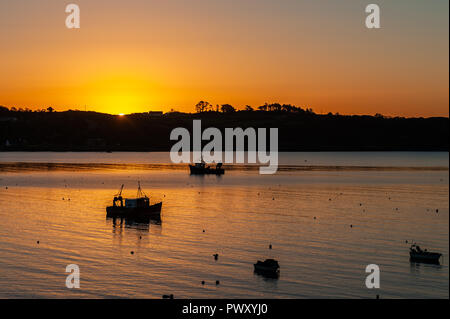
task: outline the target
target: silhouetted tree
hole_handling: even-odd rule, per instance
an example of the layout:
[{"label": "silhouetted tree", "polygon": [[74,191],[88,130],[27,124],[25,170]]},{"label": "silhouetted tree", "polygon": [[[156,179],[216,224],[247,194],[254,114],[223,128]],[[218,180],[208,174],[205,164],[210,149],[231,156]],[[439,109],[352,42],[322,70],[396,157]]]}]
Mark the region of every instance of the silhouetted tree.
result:
[{"label": "silhouetted tree", "polygon": [[208,109],[210,105],[210,103],[206,101],[201,101],[196,104],[196,112],[199,113],[205,112],[209,110]]},{"label": "silhouetted tree", "polygon": [[234,112],[236,111],[234,107],[232,105],[228,104],[223,104],[221,107],[222,112],[225,113],[229,113]]},{"label": "silhouetted tree", "polygon": [[246,105],[245,107],[245,111],[253,111],[254,110],[250,105]]},{"label": "silhouetted tree", "polygon": [[267,111],[268,109],[268,104],[266,103],[263,105],[258,107],[259,110],[263,111]]},{"label": "silhouetted tree", "polygon": [[51,107],[48,107],[47,110],[47,111],[51,113],[55,110]]}]

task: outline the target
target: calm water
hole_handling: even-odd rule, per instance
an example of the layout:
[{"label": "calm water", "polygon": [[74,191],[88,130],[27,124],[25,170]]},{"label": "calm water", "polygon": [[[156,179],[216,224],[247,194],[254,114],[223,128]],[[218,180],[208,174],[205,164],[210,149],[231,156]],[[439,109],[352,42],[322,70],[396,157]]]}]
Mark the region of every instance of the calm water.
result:
[{"label": "calm water", "polygon": [[[221,177],[211,176],[200,177],[190,176],[184,167],[171,167],[167,153],[0,153],[0,298],[98,298],[113,297],[160,298],[164,294],[174,294],[176,298],[372,298],[378,293],[383,298],[449,298],[448,248],[449,244],[449,192],[448,153],[281,153],[280,162],[290,167],[272,176],[259,176],[258,171],[237,167]],[[147,224],[128,223],[106,219],[105,207],[110,204],[120,185],[125,183],[125,196],[135,196],[138,179],[153,202],[163,200],[162,222]],[[442,252],[444,256],[441,266],[409,263],[407,240],[419,242],[423,247]],[[280,279],[267,279],[253,274],[253,263],[263,258],[277,258],[281,267]],[[374,263],[381,268],[381,289],[376,291],[365,288],[365,266]],[[81,289],[67,289],[65,267],[69,264],[79,264],[81,271]],[[212,256],[215,252],[220,255],[216,262]]]}]

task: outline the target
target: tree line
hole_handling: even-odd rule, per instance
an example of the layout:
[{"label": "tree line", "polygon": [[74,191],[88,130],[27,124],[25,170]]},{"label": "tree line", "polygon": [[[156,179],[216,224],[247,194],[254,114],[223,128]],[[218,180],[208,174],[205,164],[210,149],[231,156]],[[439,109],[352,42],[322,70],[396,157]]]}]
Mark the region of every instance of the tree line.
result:
[{"label": "tree line", "polygon": [[[315,114],[312,108],[307,108],[298,107],[290,104],[270,103],[272,104],[266,103],[265,104],[257,107],[256,110],[260,111],[278,112],[301,113],[306,113]],[[196,104],[195,109],[196,113],[213,112],[232,113],[238,111],[235,107],[229,104],[221,104],[223,105],[216,104],[215,106],[207,101],[200,101]],[[249,112],[256,111],[251,105],[246,105],[243,111]]]}]

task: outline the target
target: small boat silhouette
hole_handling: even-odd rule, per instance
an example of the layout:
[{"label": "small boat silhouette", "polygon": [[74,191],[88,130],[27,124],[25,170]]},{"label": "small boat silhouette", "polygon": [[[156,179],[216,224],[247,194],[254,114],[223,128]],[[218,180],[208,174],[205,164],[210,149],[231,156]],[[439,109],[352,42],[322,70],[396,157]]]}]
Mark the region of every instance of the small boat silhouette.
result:
[{"label": "small boat silhouette", "polygon": [[255,273],[260,274],[267,277],[272,277],[277,278],[279,275],[280,267],[277,261],[273,259],[266,259],[264,262],[260,261],[256,261],[258,262],[254,264],[254,269]]},{"label": "small boat silhouette", "polygon": [[206,166],[206,163],[202,161],[203,162],[197,163],[194,164],[196,165],[189,165],[191,175],[207,175],[209,174],[222,175],[226,172],[225,171],[222,167],[222,163],[218,163],[215,168],[209,167],[211,166]]},{"label": "small boat silhouette", "polygon": [[138,182],[138,189],[137,198],[131,199],[125,199],[122,197],[122,193],[124,186],[123,184],[118,194],[116,194],[113,200],[113,205],[106,208],[107,213],[107,217],[114,217],[137,218],[143,218],[147,217],[156,218],[160,218],[160,215],[162,206],[162,202],[150,205],[150,200],[148,196],[141,190],[140,182]]},{"label": "small boat silhouette", "polygon": [[428,252],[426,249],[424,250],[421,249],[419,245],[413,244],[410,248],[410,261],[415,262],[431,263],[435,264],[439,264],[439,260],[442,255],[441,253],[432,252]]}]

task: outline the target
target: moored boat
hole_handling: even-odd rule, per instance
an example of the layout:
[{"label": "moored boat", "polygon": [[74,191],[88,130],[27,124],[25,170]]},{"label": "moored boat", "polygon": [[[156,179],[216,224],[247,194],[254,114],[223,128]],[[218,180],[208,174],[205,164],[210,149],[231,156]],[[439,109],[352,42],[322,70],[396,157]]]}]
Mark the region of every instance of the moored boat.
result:
[{"label": "moored boat", "polygon": [[207,175],[209,174],[222,175],[226,172],[225,171],[222,167],[222,163],[218,163],[215,168],[208,166],[202,161],[201,163],[195,163],[195,165],[189,165],[191,175]]},{"label": "moored boat", "polygon": [[277,261],[273,259],[266,259],[264,262],[260,261],[256,261],[258,262],[254,264],[254,271],[259,274],[270,277],[278,277],[279,275],[280,267]]},{"label": "moored boat", "polygon": [[137,218],[143,218],[147,217],[156,218],[160,218],[160,215],[162,206],[162,202],[156,203],[150,206],[150,198],[142,191],[139,183],[138,187],[138,191],[137,198],[129,199],[122,197],[122,193],[124,185],[122,185],[120,190],[118,194],[114,197],[113,201],[113,205],[106,208],[107,213],[107,217],[114,217]]},{"label": "moored boat", "polygon": [[431,263],[435,264],[439,264],[439,260],[442,255],[441,253],[432,252],[428,252],[426,249],[424,250],[421,249],[419,245],[413,244],[410,248],[410,261],[415,262]]}]

